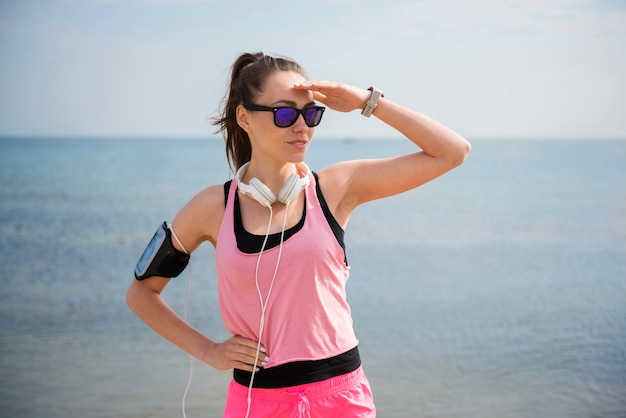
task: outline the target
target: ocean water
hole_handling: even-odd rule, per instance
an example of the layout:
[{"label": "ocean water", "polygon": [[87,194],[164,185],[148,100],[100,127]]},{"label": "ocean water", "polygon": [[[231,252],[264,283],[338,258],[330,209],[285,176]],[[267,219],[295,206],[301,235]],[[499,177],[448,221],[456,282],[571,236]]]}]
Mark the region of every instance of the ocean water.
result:
[{"label": "ocean water", "polygon": [[[373,388],[379,417],[626,418],[626,141],[476,141],[464,166],[412,192],[363,206],[352,217],[345,240],[352,269],[348,292],[366,373]],[[205,186],[229,179],[222,143],[216,140],[152,140],[2,139],[0,149],[0,417],[182,417],[181,402],[190,371],[188,356],[153,333],[126,309],[125,296],[135,262],[160,222],[170,220],[183,204]],[[218,315],[212,246],[205,244],[192,257],[192,292],[188,321],[214,339],[228,338]],[[318,141],[312,145],[307,161],[315,171],[337,160],[386,156],[414,150],[406,140]],[[187,417],[221,417],[229,375],[194,361],[193,379],[186,406]],[[178,312],[183,312],[190,277],[187,271],[167,287],[164,297]]]}]

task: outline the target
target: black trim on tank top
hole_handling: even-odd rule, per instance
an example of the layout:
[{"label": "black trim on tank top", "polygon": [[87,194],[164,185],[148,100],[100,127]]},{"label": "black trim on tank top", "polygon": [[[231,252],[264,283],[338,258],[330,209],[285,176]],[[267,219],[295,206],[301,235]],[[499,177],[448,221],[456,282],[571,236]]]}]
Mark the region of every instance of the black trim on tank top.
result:
[{"label": "black trim on tank top", "polygon": [[329,225],[335,237],[343,250],[344,254],[344,262],[347,266],[348,264],[345,245],[344,238],[345,231],[341,227],[328,207],[327,203],[323,195],[321,190],[317,173],[313,172],[316,182],[316,193],[321,206],[322,210]]},{"label": "black trim on tank top", "polygon": [[[244,253],[251,254],[255,254],[260,252],[263,246],[266,236],[253,234],[244,229],[240,207],[239,196],[237,193],[234,199],[234,227],[238,249]],[[283,242],[287,240],[296,233],[301,230],[304,225],[306,214],[306,206],[305,204],[302,217],[296,225],[290,228],[285,230],[284,235]],[[267,239],[265,250],[279,246],[281,241],[281,232],[270,234]]]}]

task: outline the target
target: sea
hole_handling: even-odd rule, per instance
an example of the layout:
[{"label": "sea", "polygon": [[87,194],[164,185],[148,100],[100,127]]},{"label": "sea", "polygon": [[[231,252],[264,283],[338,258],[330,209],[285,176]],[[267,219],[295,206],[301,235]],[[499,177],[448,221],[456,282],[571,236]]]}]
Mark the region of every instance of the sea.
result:
[{"label": "sea", "polygon": [[[361,206],[353,215],[346,232],[347,257],[351,265],[348,294],[364,367],[373,390],[379,417],[470,418],[626,418],[626,140],[552,140],[470,139],[474,148],[463,166],[411,192]],[[212,369],[163,340],[130,312],[124,299],[135,263],[159,224],[171,220],[180,208],[204,187],[231,179],[221,139],[151,138],[3,138],[0,147],[0,417],[66,418],[81,417],[221,417],[231,372]],[[163,294],[167,302],[197,328],[215,341],[228,339],[217,306],[214,249],[207,242],[192,255],[191,267],[170,283]],[[386,157],[416,150],[408,140],[382,138],[378,140],[324,139],[313,143],[306,159],[314,171],[341,160]],[[190,376],[192,381],[183,406],[183,399]]]}]

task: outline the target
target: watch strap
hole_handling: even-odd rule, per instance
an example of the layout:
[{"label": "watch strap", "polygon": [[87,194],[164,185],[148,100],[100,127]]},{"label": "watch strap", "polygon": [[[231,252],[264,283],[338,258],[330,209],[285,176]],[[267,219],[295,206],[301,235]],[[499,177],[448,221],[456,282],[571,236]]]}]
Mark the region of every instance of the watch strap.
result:
[{"label": "watch strap", "polygon": [[370,117],[377,105],[380,98],[384,96],[384,92],[374,87],[370,87],[369,89],[371,93],[370,97],[361,113],[364,117]]}]

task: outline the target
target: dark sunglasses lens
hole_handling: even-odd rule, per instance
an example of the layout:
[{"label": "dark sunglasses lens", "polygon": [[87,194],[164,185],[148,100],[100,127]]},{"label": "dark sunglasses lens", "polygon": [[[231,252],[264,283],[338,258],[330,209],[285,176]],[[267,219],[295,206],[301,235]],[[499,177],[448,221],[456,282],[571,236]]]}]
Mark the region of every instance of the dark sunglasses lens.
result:
[{"label": "dark sunglasses lens", "polygon": [[312,107],[304,110],[304,118],[306,123],[309,127],[313,127],[318,126],[320,122],[322,117],[323,111],[320,107]]},{"label": "dark sunglasses lens", "polygon": [[279,108],[275,111],[275,124],[280,127],[287,127],[293,125],[297,118],[298,114],[295,109],[285,107]]}]

